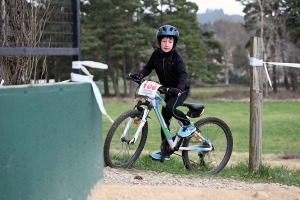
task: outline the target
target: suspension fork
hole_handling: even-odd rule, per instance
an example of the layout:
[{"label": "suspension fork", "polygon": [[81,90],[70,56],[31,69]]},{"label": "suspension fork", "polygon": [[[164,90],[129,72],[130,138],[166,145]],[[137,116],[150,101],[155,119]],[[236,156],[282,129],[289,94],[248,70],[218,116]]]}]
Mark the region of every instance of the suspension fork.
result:
[{"label": "suspension fork", "polygon": [[[143,103],[142,101],[139,101],[135,107],[134,109],[136,109],[142,112],[143,114],[141,118],[140,119],[140,123],[138,128],[134,136],[130,141],[125,139],[126,136],[128,131],[132,125],[134,121],[134,118],[130,118],[126,125],[124,130],[121,136],[120,140],[123,141],[127,142],[129,144],[134,144],[136,141],[139,135],[147,120],[148,115],[151,110],[151,108],[149,108],[149,102],[147,103],[148,102]],[[140,105],[145,105],[148,107],[143,107]]]},{"label": "suspension fork", "polygon": [[150,111],[148,108],[144,108],[143,115],[141,119],[140,118],[140,123],[138,128],[133,138],[133,139],[130,140],[129,144],[134,144],[136,141],[142,129],[147,121],[147,117]]}]

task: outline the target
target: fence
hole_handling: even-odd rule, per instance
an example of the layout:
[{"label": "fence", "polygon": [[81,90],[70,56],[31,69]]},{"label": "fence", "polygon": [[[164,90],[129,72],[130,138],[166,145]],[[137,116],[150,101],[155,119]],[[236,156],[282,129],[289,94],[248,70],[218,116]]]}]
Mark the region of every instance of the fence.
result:
[{"label": "fence", "polygon": [[[80,45],[80,19],[79,12],[80,0],[51,0],[39,1],[35,0],[25,1],[20,1],[13,0],[8,3],[4,2],[1,6],[1,16],[0,25],[2,29],[2,33],[0,36],[0,56],[45,55],[73,56],[73,61],[77,61],[81,60]],[[21,4],[20,2],[25,2],[26,5]],[[80,71],[72,71],[75,72],[80,73]],[[71,69],[71,62],[70,64],[70,71]]]}]

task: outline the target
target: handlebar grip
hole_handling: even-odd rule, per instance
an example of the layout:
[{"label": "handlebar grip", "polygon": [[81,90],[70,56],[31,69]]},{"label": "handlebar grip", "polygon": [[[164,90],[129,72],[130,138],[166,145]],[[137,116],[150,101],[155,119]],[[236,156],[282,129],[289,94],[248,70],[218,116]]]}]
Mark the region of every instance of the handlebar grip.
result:
[{"label": "handlebar grip", "polygon": [[[161,86],[162,87],[158,88],[158,91],[162,94],[170,94],[168,90],[169,90],[169,88]],[[178,98],[181,94],[182,93],[178,93]]]},{"label": "handlebar grip", "polygon": [[168,89],[169,88],[165,87],[162,86],[158,88],[158,91],[162,94],[167,94],[168,93]]},{"label": "handlebar grip", "polygon": [[129,78],[140,85],[141,84],[145,81],[143,78],[139,79],[137,79],[131,76],[133,75],[130,73],[128,75]]}]

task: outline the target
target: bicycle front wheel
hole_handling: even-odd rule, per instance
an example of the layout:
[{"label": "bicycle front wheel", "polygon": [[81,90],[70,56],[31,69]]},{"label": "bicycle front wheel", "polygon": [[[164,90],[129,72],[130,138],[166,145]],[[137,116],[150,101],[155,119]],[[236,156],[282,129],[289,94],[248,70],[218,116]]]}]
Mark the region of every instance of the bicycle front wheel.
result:
[{"label": "bicycle front wheel", "polygon": [[[229,128],[225,122],[220,119],[213,117],[207,117],[196,122],[195,125],[201,132],[202,136],[211,142],[213,146],[213,150],[209,151],[182,151],[182,156],[185,167],[189,170],[194,170],[198,172],[203,173],[215,174],[221,171],[225,167],[229,160],[231,156],[233,145],[233,141],[232,134]],[[202,142],[197,140],[196,137],[192,136],[184,139],[183,145],[184,147],[195,146],[204,147],[208,147],[206,143],[203,140]]]},{"label": "bicycle front wheel", "polygon": [[139,127],[141,116],[142,118],[142,112],[138,110],[131,110],[124,113],[115,121],[111,127],[105,140],[104,147],[104,160],[106,165],[110,167],[117,168],[127,168],[133,164],[137,160],[141,153],[145,145],[147,139],[148,127],[148,123],[146,122],[142,129],[140,134],[136,141],[132,144],[129,142],[133,139],[138,127]]}]

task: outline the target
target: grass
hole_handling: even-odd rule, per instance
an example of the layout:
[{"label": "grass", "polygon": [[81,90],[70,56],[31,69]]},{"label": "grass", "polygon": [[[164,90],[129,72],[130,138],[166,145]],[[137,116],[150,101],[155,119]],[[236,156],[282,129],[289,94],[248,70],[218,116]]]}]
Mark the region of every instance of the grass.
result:
[{"label": "grass", "polygon": [[[298,122],[300,115],[300,101],[264,101],[263,107],[262,150],[264,154],[296,155],[300,155],[299,134],[300,126]],[[191,98],[186,101],[193,102],[202,102],[206,107],[202,118],[212,116],[220,118],[227,123],[231,130],[233,135],[234,145],[233,152],[245,153],[249,152],[249,141],[250,101],[218,100],[210,100],[210,97],[232,88],[198,88],[192,90]],[[261,169],[255,173],[250,173],[248,169],[248,163],[245,161],[232,166],[228,166],[215,176],[225,178],[232,178],[242,180],[247,180],[261,182],[274,182],[283,184],[300,186],[300,171],[293,171],[283,167],[271,167],[267,165],[262,165]],[[171,161],[163,164],[159,162],[153,162],[148,156],[149,154],[160,150],[160,126],[153,111],[149,120],[149,130],[147,142],[142,155],[133,166],[135,169],[144,170],[151,170],[159,172],[177,173],[184,174],[194,174],[192,172],[185,170],[184,166],[180,157],[173,155]],[[134,99],[128,99],[104,98],[104,103],[107,112],[114,120],[122,113],[133,108],[135,104]],[[103,116],[103,138],[104,140],[111,124],[107,118]],[[195,118],[194,123],[201,118]],[[196,99],[207,99],[202,101]],[[240,89],[245,91],[245,88]],[[176,126],[177,122],[173,124]]]},{"label": "grass", "polygon": [[[300,124],[298,123],[300,115],[300,102],[290,102],[286,101],[284,102],[264,102],[263,107],[263,128],[262,141],[263,153],[272,153],[293,152],[300,153],[299,136]],[[249,102],[225,101],[207,100],[202,102],[206,106],[205,111],[202,117],[214,116],[219,118],[226,122],[231,129],[234,140],[234,151],[239,152],[249,152],[249,135],[250,107]],[[119,115],[127,110],[132,109],[134,105],[134,100],[110,99],[105,99],[105,106],[108,114],[115,120]],[[159,150],[160,132],[160,128],[159,123],[154,113],[149,114],[151,118],[148,122],[151,129],[149,129],[148,139],[145,150]],[[106,117],[103,117],[103,132],[107,133],[111,124]],[[197,118],[192,120],[195,122],[200,118]],[[172,125],[178,125],[175,121]],[[104,138],[107,136],[103,134]],[[196,102],[192,100],[191,102]]]},{"label": "grass", "polygon": [[228,178],[241,180],[245,181],[249,181],[263,183],[278,183],[291,186],[300,186],[300,170],[291,170],[284,167],[272,167],[269,165],[262,165],[260,169],[256,172],[254,173],[249,171],[248,168],[248,164],[245,162],[241,162],[236,165],[227,167],[222,170],[217,176],[223,178]]}]

